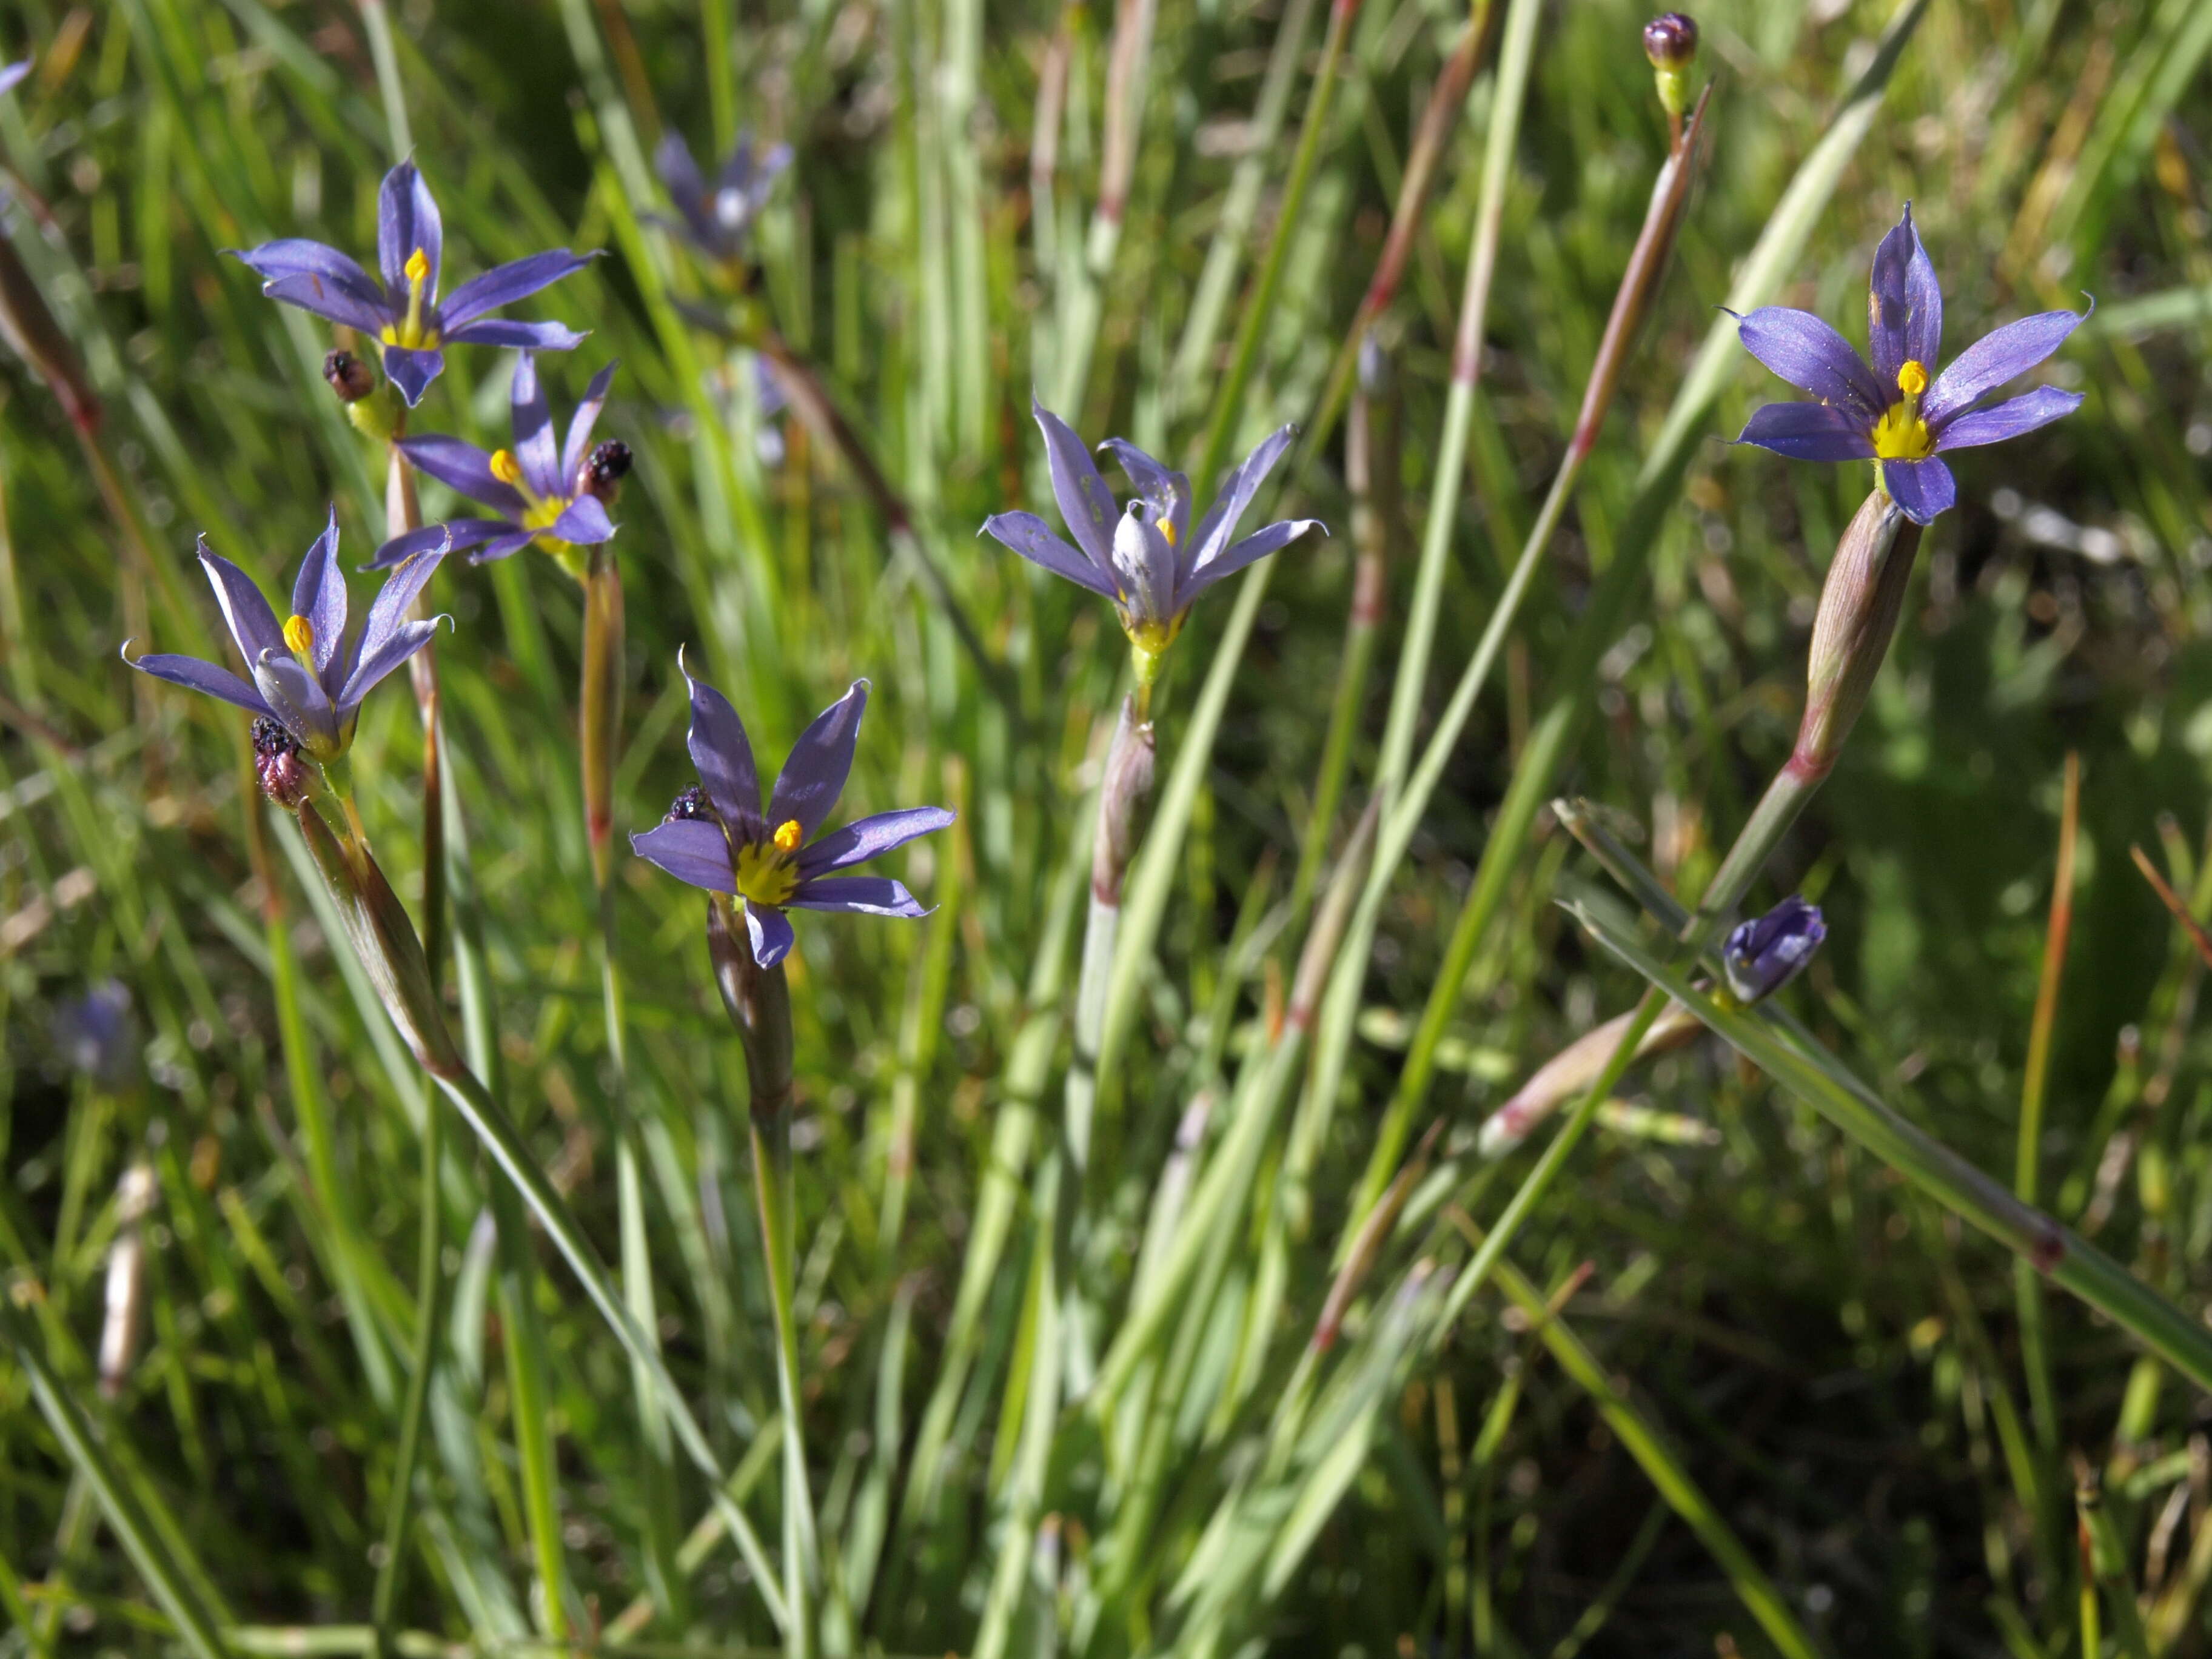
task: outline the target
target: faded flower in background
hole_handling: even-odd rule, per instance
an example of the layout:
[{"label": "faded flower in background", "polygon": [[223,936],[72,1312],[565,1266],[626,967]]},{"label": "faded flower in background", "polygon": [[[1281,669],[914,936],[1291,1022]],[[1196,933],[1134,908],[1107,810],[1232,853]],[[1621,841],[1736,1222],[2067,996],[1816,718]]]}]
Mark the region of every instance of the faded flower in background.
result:
[{"label": "faded flower in background", "polygon": [[610,362],[595,375],[571,418],[564,442],[556,442],[550,410],[530,351],[520,352],[511,386],[512,447],[488,453],[459,439],[438,434],[404,439],[398,445],[419,470],[494,511],[497,517],[459,519],[404,533],[381,546],[371,568],[392,565],[449,534],[453,550],[473,549],[471,563],[503,558],[535,542],[576,573],[575,549],[611,540],[617,528],[606,511],[629,464],[629,451],[618,442],[592,447],[592,430],[604,406],[616,365]]},{"label": "faded flower in background", "polygon": [[763,812],[759,780],[746,732],[732,705],[713,686],[691,678],[691,718],[687,743],[701,785],[679,795],[663,824],[631,838],[636,854],[690,885],[742,900],[754,959],[763,968],[775,966],[795,943],[785,908],[910,918],[928,914],[900,882],[891,878],[836,874],[952,823],[954,814],[939,806],[902,809],[861,818],[815,841],[847,782],[869,687],[863,679],[813,721],[793,745]]},{"label": "faded flower in background", "polygon": [[1134,653],[1140,683],[1150,684],[1160,658],[1178,633],[1190,605],[1204,590],[1314,528],[1327,529],[1318,520],[1280,520],[1232,543],[1237,525],[1297,432],[1285,425],[1267,438],[1231,473],[1217,499],[1194,528],[1190,523],[1192,489],[1187,475],[1171,471],[1127,440],[1111,439],[1106,442],[1139,494],[1120,510],[1081,441],[1064,422],[1033,401],[1033,415],[1045,438],[1048,471],[1056,501],[1076,546],[1060,539],[1038,515],[1021,510],[993,515],[982,531],[1030,561],[1113,600]]},{"label": "faded flower in background", "polygon": [[1753,1003],[1779,990],[1805,968],[1825,939],[1826,929],[1820,909],[1793,894],[1762,916],[1740,924],[1728,935],[1722,950],[1723,969],[1729,992],[1741,1004]]},{"label": "faded flower in background", "polygon": [[380,343],[385,373],[411,407],[443,368],[442,346],[462,343],[543,349],[572,349],[585,337],[558,322],[526,322],[489,317],[489,313],[532,295],[584,266],[592,256],[557,249],[528,256],[474,276],[440,301],[443,225],[434,200],[411,160],[396,166],[384,179],[379,196],[379,284],[349,256],[325,245],[301,238],[278,239],[233,254],[264,278],[264,294],[356,330]]},{"label": "faded flower in background", "polygon": [[129,1079],[137,1063],[137,1032],[130,993],[119,981],[110,978],[58,1005],[52,1016],[52,1036],[56,1053],[70,1068],[87,1077],[100,1087],[112,1090]]},{"label": "faded flower in background", "polygon": [[27,58],[18,62],[0,67],[0,95],[11,90],[28,76],[33,66],[33,60]]},{"label": "faded flower in background", "polygon": [[2088,314],[2058,310],[2024,318],[1985,335],[1938,374],[1943,300],[1934,269],[1917,237],[1908,204],[1899,223],[1883,238],[1872,264],[1869,301],[1871,368],[1838,332],[1813,313],[1780,307],[1761,307],[1739,319],[1741,342],[1766,368],[1820,401],[1768,404],[1756,410],[1736,440],[1796,459],[1820,461],[1875,459],[1880,484],[1913,522],[1924,525],[1955,504],[1955,480],[1939,453],[2016,438],[2069,414],[2084,401],[2080,394],[2045,386],[1993,406],[1982,403],[1986,395],[2046,360]]},{"label": "faded flower in background", "polygon": [[789,145],[779,143],[757,150],[750,132],[742,134],[711,184],[702,174],[683,137],[672,131],[662,140],[655,153],[655,166],[681,220],[650,216],[681,235],[702,253],[718,263],[731,264],[744,255],[754,224],[793,156]]},{"label": "faded flower in background", "polygon": [[378,594],[359,633],[348,643],[348,596],[337,559],[338,532],[333,509],[328,526],[309,550],[295,585],[291,615],[281,624],[257,585],[240,568],[212,552],[203,536],[197,549],[228,628],[252,676],[251,684],[222,666],[180,654],[148,653],[125,661],[155,677],[220,698],[276,723],[315,761],[329,761],[343,754],[351,741],[360,704],[369,690],[428,642],[440,619],[412,620],[408,611],[444,556],[442,542],[428,547],[399,563]]}]

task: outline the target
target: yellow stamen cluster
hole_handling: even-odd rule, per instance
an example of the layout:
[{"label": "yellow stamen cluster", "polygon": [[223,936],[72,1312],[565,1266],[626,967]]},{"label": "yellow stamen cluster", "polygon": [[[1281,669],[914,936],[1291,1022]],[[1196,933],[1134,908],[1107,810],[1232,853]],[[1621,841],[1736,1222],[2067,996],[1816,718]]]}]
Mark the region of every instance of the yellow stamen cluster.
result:
[{"label": "yellow stamen cluster", "polygon": [[424,251],[418,247],[410,255],[404,266],[404,271],[411,289],[418,289],[427,283],[429,272],[429,264]]},{"label": "yellow stamen cluster", "polygon": [[787,854],[794,853],[800,845],[803,831],[799,822],[795,819],[786,821],[776,828],[773,836],[773,841],[777,848]]},{"label": "yellow stamen cluster", "polygon": [[402,268],[409,286],[408,310],[403,321],[387,325],[380,331],[380,338],[385,343],[414,350],[434,347],[439,342],[438,330],[426,325],[424,315],[430,264],[424,249],[418,247],[411,252]]},{"label": "yellow stamen cluster", "polygon": [[525,475],[519,463],[510,451],[502,448],[494,452],[489,459],[489,470],[496,479],[512,487],[521,489]]},{"label": "yellow stamen cluster", "polygon": [[1156,522],[1156,526],[1170,548],[1176,548],[1178,544],[1178,533],[1171,517],[1163,514]]},{"label": "yellow stamen cluster", "polygon": [[1878,460],[1924,459],[1934,453],[1934,439],[1920,413],[1920,400],[1929,383],[1927,368],[1917,360],[1908,360],[1899,368],[1896,380],[1902,400],[1891,405],[1877,421],[1870,435]]},{"label": "yellow stamen cluster", "polygon": [[776,828],[769,842],[745,842],[735,848],[734,875],[738,893],[750,903],[779,907],[790,900],[799,881],[793,860],[803,836],[801,827],[796,820],[788,820]]},{"label": "yellow stamen cluster", "polygon": [[302,659],[308,658],[313,651],[315,644],[315,633],[312,622],[304,616],[295,614],[289,617],[283,625],[283,635],[288,648]]}]

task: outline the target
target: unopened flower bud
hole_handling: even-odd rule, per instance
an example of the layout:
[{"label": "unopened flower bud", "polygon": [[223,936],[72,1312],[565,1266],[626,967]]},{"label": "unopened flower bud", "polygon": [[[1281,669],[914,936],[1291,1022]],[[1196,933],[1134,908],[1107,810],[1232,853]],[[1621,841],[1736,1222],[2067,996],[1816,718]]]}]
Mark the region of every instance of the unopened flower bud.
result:
[{"label": "unopened flower bud", "polygon": [[323,365],[323,376],[343,404],[352,404],[371,395],[376,387],[374,377],[366,362],[349,351],[337,349],[327,354]]},{"label": "unopened flower bud", "polygon": [[263,715],[254,719],[251,731],[255,768],[263,793],[273,803],[288,811],[295,811],[309,793],[312,781],[307,764],[302,758],[299,744],[284,726],[273,719]]},{"label": "unopened flower bud", "polygon": [[597,444],[580,466],[574,486],[578,494],[596,496],[604,505],[613,506],[622,482],[632,467],[632,454],[628,446],[619,441],[611,440]]},{"label": "unopened flower bud", "polygon": [[1863,709],[1895,631],[1923,529],[1909,520],[1878,487],[1868,498],[1840,538],[1826,576],[1808,653],[1807,702],[1790,769],[1801,778],[1818,781],[1831,770],[1845,739]]},{"label": "unopened flower bud", "polygon": [[1697,52],[1699,32],[1694,21],[1682,13],[1668,12],[1652,19],[1644,27],[1643,38],[1645,53],[1654,70],[1659,99],[1669,115],[1679,119],[1689,106],[1687,75]]},{"label": "unopened flower bud", "polygon": [[1820,909],[1793,894],[1760,918],[1741,923],[1729,934],[1722,951],[1723,972],[1729,992],[1739,1002],[1748,1004],[1763,999],[1789,982],[1808,964],[1826,935]]},{"label": "unopened flower bud", "polygon": [[1093,848],[1093,896],[1101,903],[1119,905],[1124,877],[1138,838],[1139,810],[1152,787],[1157,755],[1152,724],[1136,720],[1133,698],[1126,697],[1108,753],[1101,783],[1097,836]]}]

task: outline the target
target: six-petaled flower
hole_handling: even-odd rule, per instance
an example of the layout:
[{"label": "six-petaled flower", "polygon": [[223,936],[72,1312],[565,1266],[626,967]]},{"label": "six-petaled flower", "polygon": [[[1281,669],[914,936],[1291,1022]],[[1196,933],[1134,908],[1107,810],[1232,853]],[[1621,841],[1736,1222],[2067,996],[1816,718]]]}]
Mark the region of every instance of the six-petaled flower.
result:
[{"label": "six-petaled flower", "polygon": [[558,322],[526,322],[489,317],[488,313],[530,295],[583,267],[592,257],[559,249],[537,253],[481,273],[440,300],[443,225],[435,202],[411,160],[401,162],[386,176],[380,191],[378,246],[381,285],[344,252],[311,240],[287,237],[233,253],[264,279],[264,294],[357,330],[380,343],[385,373],[411,407],[443,368],[442,346],[454,343],[565,350],[584,337]]},{"label": "six-petaled flower", "polygon": [[1779,307],[1759,308],[1739,319],[1741,343],[1770,369],[1820,401],[1768,404],[1755,411],[1737,440],[1797,459],[1826,461],[1874,459],[1881,485],[1909,518],[1923,526],[1955,503],[1955,482],[1940,453],[2013,439],[2055,421],[2081,404],[2081,395],[2045,386],[1993,406],[1983,404],[1986,395],[2047,359],[2088,314],[2059,311],[2026,317],[1984,336],[1938,374],[1943,303],[1936,272],[1917,237],[1908,204],[1900,222],[1885,236],[1873,260],[1869,299],[1871,368],[1837,331],[1812,313]]},{"label": "six-petaled flower", "polygon": [[869,684],[862,679],[814,720],[794,744],[763,810],[759,781],[748,737],[733,708],[716,689],[688,676],[692,696],[688,744],[701,784],[680,795],[663,824],[632,837],[634,851],[664,871],[696,887],[742,901],[754,960],[764,969],[780,962],[795,942],[786,908],[911,918],[927,914],[899,881],[837,874],[954,821],[951,812],[934,806],[904,809],[864,817],[819,838],[849,774]]},{"label": "six-petaled flower", "polygon": [[1770,995],[1802,972],[1825,939],[1826,929],[1820,909],[1794,894],[1762,916],[1741,923],[1729,933],[1721,951],[1728,991],[1741,1003],[1750,1004]]},{"label": "six-petaled flower", "polygon": [[789,146],[780,143],[757,151],[750,133],[742,134],[713,182],[706,180],[682,137],[671,131],[656,150],[655,166],[681,218],[679,222],[661,219],[709,258],[722,264],[736,261],[744,251],[750,231],[781,173],[788,167],[793,155]]},{"label": "six-petaled flower", "polygon": [[453,550],[470,549],[472,563],[505,558],[532,542],[571,564],[574,548],[606,542],[616,532],[605,506],[629,464],[629,450],[619,444],[592,446],[591,433],[606,398],[616,365],[610,363],[595,375],[573,416],[564,441],[556,441],[552,416],[530,351],[520,353],[511,386],[512,447],[489,453],[453,436],[428,435],[402,440],[398,446],[419,469],[499,515],[488,518],[464,518],[404,533],[381,546],[372,568],[387,566],[449,536]]},{"label": "six-petaled flower", "polygon": [[1215,501],[1194,528],[1190,524],[1191,483],[1124,439],[1106,442],[1138,493],[1120,509],[1080,441],[1066,423],[1033,401],[1033,416],[1044,435],[1051,486],[1075,546],[1062,541],[1038,515],[1021,510],[993,515],[982,531],[1031,562],[1113,600],[1124,630],[1132,642],[1140,678],[1148,684],[1160,657],[1180,630],[1189,606],[1205,589],[1315,528],[1327,529],[1318,520],[1279,521],[1232,543],[1237,522],[1296,434],[1288,425],[1268,436],[1231,472]]},{"label": "six-petaled flower", "polygon": [[398,565],[376,598],[360,632],[348,642],[348,598],[337,557],[338,533],[333,510],[328,526],[307,553],[293,591],[292,612],[281,624],[258,586],[239,567],[213,553],[202,537],[197,550],[226,621],[252,677],[250,684],[224,667],[181,654],[150,653],[125,660],[142,672],[226,701],[278,724],[311,757],[319,762],[337,759],[350,744],[361,702],[370,690],[429,641],[439,619],[412,620],[409,610],[444,556],[443,546],[427,547]]}]

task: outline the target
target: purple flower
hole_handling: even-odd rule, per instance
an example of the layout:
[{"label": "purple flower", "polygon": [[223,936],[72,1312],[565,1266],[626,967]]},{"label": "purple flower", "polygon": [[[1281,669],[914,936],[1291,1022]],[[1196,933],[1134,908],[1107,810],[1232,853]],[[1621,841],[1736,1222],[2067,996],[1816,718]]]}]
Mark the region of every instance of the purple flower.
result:
[{"label": "purple flower", "polygon": [[398,446],[420,470],[496,513],[497,517],[461,519],[404,533],[381,546],[370,568],[384,568],[449,536],[452,550],[474,549],[472,563],[505,558],[532,542],[565,559],[575,546],[605,543],[616,533],[606,507],[629,458],[623,445],[591,446],[591,433],[605,400],[616,365],[610,362],[595,375],[572,416],[564,441],[556,442],[552,417],[530,350],[520,352],[511,386],[513,447],[489,453],[456,438],[437,435],[404,439]]},{"label": "purple flower", "polygon": [[1808,964],[1826,935],[1820,909],[1793,894],[1761,917],[1741,924],[1728,935],[1722,951],[1723,970],[1729,990],[1740,1003],[1750,1004],[1768,996],[1794,978]]},{"label": "purple flower", "polygon": [[0,95],[11,90],[28,76],[33,66],[33,60],[27,58],[12,64],[0,65]]},{"label": "purple flower", "polygon": [[1296,434],[1286,425],[1262,441],[1228,477],[1218,497],[1193,530],[1190,482],[1121,438],[1106,442],[1139,494],[1120,509],[1073,430],[1033,400],[1033,416],[1044,435],[1049,476],[1061,515],[1077,545],[1062,541],[1038,515],[1023,511],[995,514],[986,521],[982,531],[1030,561],[1113,600],[1144,673],[1174,640],[1192,603],[1205,589],[1312,529],[1327,527],[1314,520],[1279,521],[1232,543],[1237,522]]},{"label": "purple flower", "polygon": [[743,133],[712,185],[705,179],[681,135],[670,131],[656,150],[655,166],[681,217],[680,223],[660,219],[708,257],[720,261],[732,261],[743,254],[751,226],[765,206],[776,181],[793,159],[789,145],[778,143],[757,154],[750,133]]},{"label": "purple flower", "polygon": [[443,227],[435,202],[410,159],[392,168],[381,183],[379,210],[380,286],[348,254],[307,239],[286,238],[232,253],[264,278],[264,294],[356,330],[381,343],[384,371],[412,407],[443,368],[442,345],[460,343],[558,350],[574,347],[584,336],[556,322],[529,323],[492,318],[488,313],[529,295],[583,267],[592,257],[561,249],[534,254],[477,276],[439,300]]},{"label": "purple flower", "polygon": [[112,978],[99,982],[82,994],[58,1006],[52,1021],[55,1046],[72,1069],[88,1076],[100,1085],[112,1089],[129,1079],[137,1059],[137,1042],[131,994],[120,982]]},{"label": "purple flower", "polygon": [[1911,520],[1923,526],[1955,503],[1955,481],[1939,453],[2007,441],[2050,423],[2081,405],[2082,396],[2046,386],[1992,406],[1983,402],[1987,394],[2047,359],[2088,314],[2059,311],[2025,317],[1979,339],[1937,375],[1943,302],[1936,274],[1917,234],[1908,204],[1899,224],[1883,238],[1873,261],[1869,300],[1871,369],[1838,331],[1814,314],[1783,307],[1762,307],[1739,319],[1741,343],[1772,372],[1814,396],[1818,402],[1768,404],[1756,410],[1737,440],[1796,459],[1826,461],[1874,459],[1879,483]]},{"label": "purple flower", "polygon": [[927,914],[902,884],[890,878],[836,874],[953,822],[953,813],[937,806],[905,809],[865,817],[815,840],[845,786],[869,684],[855,680],[847,695],[818,716],[793,745],[763,813],[759,781],[747,735],[732,706],[714,688],[689,677],[693,711],[687,743],[702,785],[680,795],[663,824],[631,838],[636,854],[689,884],[742,900],[755,961],[771,968],[790,951],[795,939],[784,911],[787,908],[911,918]]},{"label": "purple flower", "polygon": [[350,744],[360,704],[369,690],[429,641],[439,619],[410,620],[407,612],[445,555],[442,544],[426,548],[398,566],[378,595],[358,635],[347,644],[348,598],[337,561],[338,532],[333,509],[328,526],[307,553],[292,595],[293,613],[281,625],[257,585],[240,568],[213,553],[203,536],[197,549],[228,628],[252,675],[251,684],[222,666],[183,655],[149,653],[127,661],[140,671],[228,702],[279,725],[317,762],[336,759]]}]

